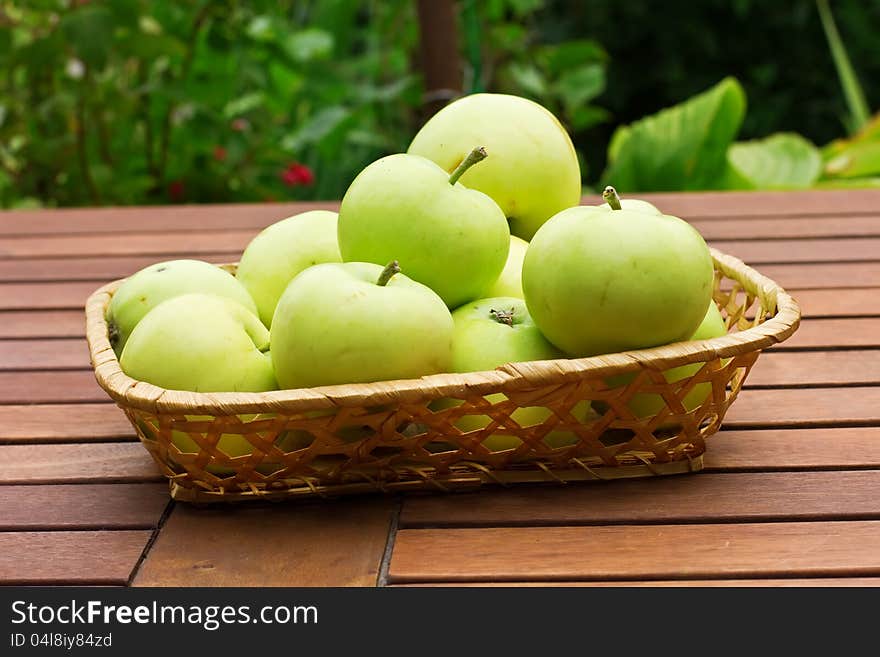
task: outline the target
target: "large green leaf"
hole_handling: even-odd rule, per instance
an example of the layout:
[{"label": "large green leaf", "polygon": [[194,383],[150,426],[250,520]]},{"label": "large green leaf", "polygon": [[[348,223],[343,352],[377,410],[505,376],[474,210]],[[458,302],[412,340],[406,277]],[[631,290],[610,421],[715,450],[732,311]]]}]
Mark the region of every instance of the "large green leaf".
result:
[{"label": "large green leaf", "polygon": [[856,143],[826,162],[824,171],[826,178],[857,178],[867,176],[880,176],[880,140]]},{"label": "large green leaf", "polygon": [[727,149],[737,133],[744,117],[746,102],[744,91],[736,79],[727,77],[710,89],[682,103],[618,129],[612,138],[609,150],[609,165],[603,175],[602,184],[612,184],[626,193],[650,191],[707,189],[715,185],[725,169]]},{"label": "large green leaf", "polygon": [[876,177],[880,176],[880,114],[876,114],[856,135],[849,139],[836,140],[823,148],[822,155],[825,161],[823,177],[828,179],[847,178]]},{"label": "large green leaf", "polygon": [[735,143],[728,148],[727,157],[731,168],[736,174],[734,183],[728,170],[723,187],[728,188],[763,189],[781,189],[804,188],[811,186],[818,178],[822,169],[822,161],[819,151],[812,143],[795,133],[778,133],[764,139]]}]

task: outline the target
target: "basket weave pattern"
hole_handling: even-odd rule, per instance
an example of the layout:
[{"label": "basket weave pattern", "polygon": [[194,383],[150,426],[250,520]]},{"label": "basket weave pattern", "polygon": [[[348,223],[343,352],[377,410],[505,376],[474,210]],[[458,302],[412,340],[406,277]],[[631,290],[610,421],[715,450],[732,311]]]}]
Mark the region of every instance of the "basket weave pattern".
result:
[{"label": "basket weave pattern", "polygon": [[[87,337],[98,383],[125,412],[140,438],[169,480],[174,499],[199,502],[326,496],[375,491],[450,490],[516,482],[595,480],[680,473],[701,469],[706,438],[717,431],[762,349],[788,338],[798,328],[800,312],[796,303],[781,287],[734,258],[714,250],[715,278],[713,297],[724,315],[729,333],[721,338],[588,358],[514,363],[486,372],[432,375],[418,379],[258,393],[197,393],[167,390],[125,376],[108,341],[105,311],[119,280],[93,292],[86,305]],[[661,396],[660,411],[647,417],[636,417],[628,404],[635,394]],[[546,420],[524,427],[512,415],[526,406],[545,408]],[[662,376],[665,369],[700,363],[697,373],[671,383]],[[482,442],[491,435],[514,437],[515,448],[492,452]],[[682,400],[700,384],[708,395],[699,406],[688,411]],[[465,432],[455,425],[465,415],[483,416],[485,427]],[[566,445],[546,439],[550,432],[571,432]],[[607,379],[625,374],[625,382],[610,387]]]}]

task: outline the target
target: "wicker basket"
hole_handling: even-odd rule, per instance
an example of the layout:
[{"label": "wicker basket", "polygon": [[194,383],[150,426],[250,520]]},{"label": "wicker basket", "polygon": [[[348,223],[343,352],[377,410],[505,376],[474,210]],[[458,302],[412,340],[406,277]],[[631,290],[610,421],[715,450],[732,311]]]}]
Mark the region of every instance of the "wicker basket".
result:
[{"label": "wicker basket", "polygon": [[[329,496],[377,491],[460,490],[488,484],[609,479],[683,473],[701,469],[706,437],[716,432],[761,350],[788,338],[799,327],[800,307],[783,289],[737,259],[713,250],[715,269],[714,297],[730,330],[725,337],[587,358],[514,363],[486,372],[432,375],[417,379],[257,393],[195,393],[163,389],[125,376],[109,343],[105,310],[120,280],[104,286],[91,295],[86,305],[87,337],[97,382],[126,413],[139,437],[170,481],[171,496],[179,501],[206,502]],[[636,417],[628,404],[635,394],[658,395],[659,412],[646,417]],[[523,407],[543,407],[546,418],[538,424],[520,426],[512,413]],[[696,373],[670,383],[662,372],[688,364],[702,364]],[[482,441],[506,435],[517,447],[493,452]],[[479,415],[484,427],[464,432],[455,425],[465,415]],[[700,384],[706,399],[689,411],[683,403],[685,396]],[[565,431],[568,441],[544,440]]]}]

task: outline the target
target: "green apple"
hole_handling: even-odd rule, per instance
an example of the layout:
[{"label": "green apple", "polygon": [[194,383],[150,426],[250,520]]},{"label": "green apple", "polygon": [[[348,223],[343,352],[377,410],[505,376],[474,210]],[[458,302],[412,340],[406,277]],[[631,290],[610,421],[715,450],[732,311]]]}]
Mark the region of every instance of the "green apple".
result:
[{"label": "green apple", "polygon": [[337,239],[337,214],[331,211],[315,210],[288,217],[267,227],[254,238],[245,249],[239,263],[236,276],[250,294],[256,303],[260,318],[266,326],[270,326],[277,302],[287,285],[299,272],[312,265],[328,262],[341,262]]},{"label": "green apple", "polygon": [[[708,309],[702,322],[690,338],[691,341],[705,340],[722,336],[727,334],[727,329],[723,318],[714,301],[710,301]],[[649,393],[637,393],[631,397],[627,405],[636,417],[643,418],[657,414],[666,404],[659,394]],[[712,383],[701,383],[696,385],[687,393],[682,401],[686,410],[690,411],[701,405],[712,393]],[[671,383],[696,375],[704,363],[694,363],[673,368],[663,372],[664,378]],[[610,378],[607,383],[611,387],[625,386],[635,378],[636,374],[627,374]],[[598,404],[597,409],[602,413],[607,407]],[[660,427],[669,426],[667,422]]]},{"label": "green apple", "polygon": [[121,369],[131,377],[166,389],[202,392],[261,392],[277,388],[269,353],[269,332],[254,313],[240,304],[225,298],[204,294],[186,294],[169,299],[157,305],[144,316],[131,333],[120,358]]},{"label": "green apple", "polygon": [[515,236],[511,236],[509,251],[506,263],[500,275],[493,285],[482,294],[482,298],[505,297],[514,297],[523,300],[523,295],[521,279],[522,275],[522,265],[529,243]]},{"label": "green apple", "polygon": [[387,156],[369,165],[358,175],[344,195],[339,212],[338,239],[343,260],[369,262],[382,265],[396,258],[409,277],[432,288],[451,309],[476,297],[496,280],[504,267],[509,247],[509,228],[504,215],[492,199],[480,192],[456,183],[463,172],[486,156],[485,151],[476,148],[459,166],[452,176],[431,161],[414,155],[398,154]]},{"label": "green apple", "polygon": [[116,353],[120,355],[132,331],[141,319],[153,308],[163,301],[186,293],[204,293],[225,297],[237,302],[253,312],[257,312],[256,305],[246,289],[234,276],[215,265],[200,260],[174,260],[154,264],[139,271],[125,280],[113,294],[106,315],[110,332],[110,341]]},{"label": "green apple", "polygon": [[527,99],[511,95],[482,93],[467,96],[450,103],[429,120],[416,135],[407,152],[429,158],[446,171],[452,171],[476,143],[484,145],[493,157],[486,163],[467,172],[462,179],[468,187],[484,192],[494,199],[510,221],[511,232],[528,241],[546,220],[558,212],[579,203],[582,191],[582,185],[577,155],[567,132],[553,114],[540,105]]},{"label": "green apple", "polygon": [[710,252],[701,235],[690,225],[676,217],[622,209],[605,211],[597,207],[578,206],[562,211],[545,224],[534,237],[524,259],[522,279],[525,301],[536,324],[549,341],[569,355],[580,357],[651,347],[688,339],[703,320],[711,297],[714,271]]},{"label": "green apple", "polygon": [[304,270],[289,284],[278,303],[271,327],[272,356],[278,381],[283,388],[294,388],[412,378],[448,371],[451,361],[453,321],[442,299],[429,288],[399,273],[400,269],[396,261],[384,268],[371,263],[352,262],[340,264],[329,263],[316,265]]},{"label": "green apple", "polygon": [[[534,324],[522,300],[514,297],[498,297],[469,302],[452,313],[455,329],[453,340],[452,371],[461,372],[492,370],[507,363],[561,358],[562,354],[546,340]],[[552,413],[544,406],[520,407],[510,415],[521,427],[542,424]],[[517,448],[523,441],[512,435],[494,434],[481,443],[492,452]],[[467,432],[482,429],[492,422],[491,417],[484,415],[463,415],[455,424],[460,430]],[[578,442],[575,433],[564,431],[551,431],[543,439],[548,446],[561,447]],[[590,410],[589,402],[582,402],[575,407],[572,413],[582,421]],[[438,410],[461,404],[460,401],[448,399],[432,403],[432,407]],[[486,395],[487,402],[495,404],[506,399],[502,393]]]}]

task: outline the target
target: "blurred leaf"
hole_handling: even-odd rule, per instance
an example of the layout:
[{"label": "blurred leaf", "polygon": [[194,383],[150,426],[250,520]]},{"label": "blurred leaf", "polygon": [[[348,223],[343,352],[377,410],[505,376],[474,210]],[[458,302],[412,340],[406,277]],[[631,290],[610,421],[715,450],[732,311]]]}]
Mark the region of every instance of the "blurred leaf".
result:
[{"label": "blurred leaf", "polygon": [[263,104],[265,99],[263,92],[254,92],[229,101],[223,108],[223,115],[227,118],[232,118],[246,114],[258,108]]},{"label": "blurred leaf", "polygon": [[293,133],[283,138],[281,145],[284,150],[296,151],[308,144],[316,142],[326,137],[351,115],[350,109],[340,106],[331,106],[320,111],[303,124]]},{"label": "blurred leaf", "polygon": [[113,16],[109,9],[98,4],[83,6],[63,15],[60,21],[60,27],[65,37],[73,47],[78,58],[93,68],[103,68],[106,63],[111,40],[107,37],[113,33]]},{"label": "blurred leaf", "polygon": [[572,129],[577,131],[584,130],[594,125],[608,121],[611,115],[608,111],[600,107],[590,105],[577,107],[568,114],[568,119]]},{"label": "blurred leaf", "polygon": [[859,178],[869,176],[880,176],[880,140],[855,143],[826,162],[824,168],[825,178]]},{"label": "blurred leaf", "polygon": [[872,188],[880,188],[880,176],[876,177],[846,178],[825,179],[817,181],[815,187],[819,189],[849,189]]},{"label": "blurred leaf", "polygon": [[258,15],[253,18],[248,25],[246,31],[247,35],[253,39],[260,42],[267,42],[274,41],[276,37],[276,33],[272,17],[267,15]]},{"label": "blurred leaf", "polygon": [[566,72],[562,75],[557,83],[558,92],[567,108],[576,108],[591,100],[603,92],[605,85],[605,70],[603,65],[597,64],[589,64]]},{"label": "blurred leaf", "polygon": [[331,55],[334,47],[334,40],[332,35],[322,29],[311,28],[294,33],[286,38],[283,45],[285,51],[295,62],[304,63],[319,59],[325,59]]},{"label": "blurred leaf", "polygon": [[740,128],[745,112],[745,94],[735,78],[725,78],[712,88],[682,103],[628,125],[626,137],[614,135],[609,150],[609,166],[603,174],[601,185],[612,184],[625,193],[650,191],[706,189],[715,184],[725,169],[727,149]]},{"label": "blurred leaf", "polygon": [[544,78],[539,70],[535,66],[528,64],[513,63],[509,66],[508,71],[513,81],[524,94],[540,97],[546,94],[546,83]]},{"label": "blurred leaf", "polygon": [[849,111],[849,120],[851,132],[861,129],[867,122],[870,114],[864,91],[852,66],[843,41],[840,36],[827,0],[815,0],[826,37]]},{"label": "blurred leaf", "polygon": [[728,161],[744,183],[736,188],[758,189],[785,189],[810,187],[818,178],[822,167],[821,157],[817,148],[801,136],[794,133],[779,133],[761,140],[733,143],[727,151]]},{"label": "blurred leaf", "polygon": [[544,7],[544,0],[506,0],[509,6],[517,16],[521,17],[534,12]]},{"label": "blurred leaf", "polygon": [[611,138],[608,148],[608,160],[610,164],[616,161],[623,146],[629,138],[631,133],[631,130],[629,126],[621,126],[616,129]]},{"label": "blurred leaf", "polygon": [[608,58],[607,53],[599,43],[588,39],[574,40],[543,47],[539,51],[539,56],[545,61],[548,68],[551,72],[558,74],[583,65],[587,63],[598,62],[605,62]]},{"label": "blurred leaf", "polygon": [[825,146],[822,150],[822,158],[827,161],[837,156],[846,152],[850,149],[863,143],[876,140],[880,142],[880,113],[878,113],[867,122],[864,127],[849,139],[838,139]]},{"label": "blurred leaf", "polygon": [[354,88],[355,96],[360,102],[367,103],[379,102],[385,103],[394,101],[400,97],[415,80],[414,76],[405,76],[386,85],[378,86],[367,85]]}]

